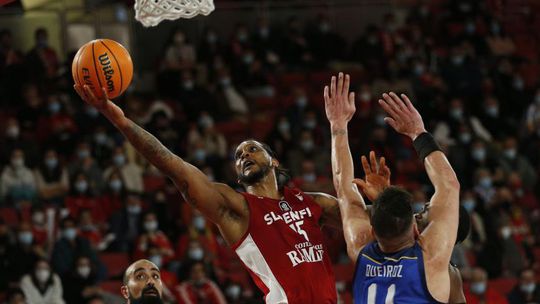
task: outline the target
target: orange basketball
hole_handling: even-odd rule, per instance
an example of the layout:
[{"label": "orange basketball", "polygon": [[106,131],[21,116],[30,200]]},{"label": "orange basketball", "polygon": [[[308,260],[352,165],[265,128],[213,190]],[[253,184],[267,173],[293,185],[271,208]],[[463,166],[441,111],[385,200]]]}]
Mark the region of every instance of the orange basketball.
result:
[{"label": "orange basketball", "polygon": [[115,41],[107,39],[97,39],[87,43],[80,48],[74,58],[72,65],[72,75],[75,83],[81,86],[88,85],[97,97],[102,97],[102,87],[106,89],[108,95],[111,99],[120,96],[127,88],[132,81],[133,73],[133,64],[129,53],[122,45]]}]

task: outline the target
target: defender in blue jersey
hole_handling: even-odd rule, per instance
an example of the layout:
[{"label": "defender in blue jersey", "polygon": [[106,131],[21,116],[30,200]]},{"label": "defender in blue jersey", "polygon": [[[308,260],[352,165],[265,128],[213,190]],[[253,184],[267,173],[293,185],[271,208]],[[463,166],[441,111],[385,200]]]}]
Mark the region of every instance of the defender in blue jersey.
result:
[{"label": "defender in blue jersey", "polygon": [[[390,186],[390,179],[391,171],[386,165],[384,156],[380,158],[378,164],[374,151],[371,151],[369,155],[369,163],[366,156],[362,157],[362,165],[365,175],[363,179],[355,179],[354,182],[370,201],[374,202],[383,191]],[[463,284],[461,274],[458,268],[450,263],[448,267],[450,278],[450,291],[449,304],[466,304],[466,299],[463,290]],[[468,237],[470,230],[470,216],[465,208],[460,205],[459,214],[459,219],[457,233],[456,245],[462,243]],[[429,214],[430,204],[428,201],[420,212],[414,214],[415,220],[420,233],[429,225]],[[369,214],[372,206],[367,206]]]},{"label": "defender in blue jersey", "polygon": [[430,134],[426,132],[421,116],[405,95],[398,96],[394,93],[384,94],[379,103],[390,116],[384,120],[400,133],[410,137],[420,157],[424,162],[428,175],[436,191],[430,201],[430,223],[420,235],[414,219],[411,206],[412,198],[408,192],[395,187],[390,187],[384,190],[374,203],[371,216],[368,215],[364,201],[353,181],[354,177],[353,163],[347,137],[347,126],[355,111],[354,94],[349,92],[349,76],[340,73],[338,78],[332,77],[331,87],[325,87],[325,106],[327,117],[331,124],[332,142],[332,163],[334,183],[337,193],[342,217],[343,229],[349,257],[357,264],[353,292],[356,304],[421,303],[447,303],[450,295],[450,278],[448,267],[457,232],[459,199],[459,183],[454,172],[445,156]]}]

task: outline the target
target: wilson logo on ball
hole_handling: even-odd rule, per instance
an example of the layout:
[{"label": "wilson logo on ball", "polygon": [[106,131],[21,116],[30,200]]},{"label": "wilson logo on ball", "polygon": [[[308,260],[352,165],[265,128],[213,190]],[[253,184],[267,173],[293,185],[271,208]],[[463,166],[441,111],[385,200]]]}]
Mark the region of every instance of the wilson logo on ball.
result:
[{"label": "wilson logo on ball", "polygon": [[107,81],[107,88],[108,92],[112,92],[115,90],[114,85],[114,81],[112,80],[114,73],[114,71],[111,66],[111,62],[107,53],[105,53],[99,56],[100,65],[101,64],[102,65],[102,69],[104,73],[106,81]]}]

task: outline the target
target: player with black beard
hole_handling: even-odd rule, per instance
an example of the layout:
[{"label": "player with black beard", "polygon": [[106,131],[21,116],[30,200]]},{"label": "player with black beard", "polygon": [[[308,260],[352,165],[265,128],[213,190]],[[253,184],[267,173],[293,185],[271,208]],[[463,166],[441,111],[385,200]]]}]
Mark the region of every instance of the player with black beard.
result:
[{"label": "player with black beard", "polygon": [[149,260],[142,259],[135,262],[128,267],[124,274],[123,281],[123,285],[121,289],[122,296],[127,300],[126,304],[163,304],[163,286],[159,268]]}]

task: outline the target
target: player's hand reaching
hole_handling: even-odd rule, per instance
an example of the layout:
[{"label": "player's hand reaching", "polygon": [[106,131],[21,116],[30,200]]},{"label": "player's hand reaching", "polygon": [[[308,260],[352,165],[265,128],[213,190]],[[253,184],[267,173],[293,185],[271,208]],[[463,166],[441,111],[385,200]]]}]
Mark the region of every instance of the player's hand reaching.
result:
[{"label": "player's hand reaching", "polygon": [[324,91],[325,109],[327,118],[331,124],[346,124],[351,120],[355,112],[355,96],[354,92],[349,93],[350,77],[348,74],[339,73],[336,84],[336,77],[332,75],[330,87],[325,86]]},{"label": "player's hand reaching", "polygon": [[413,141],[419,135],[426,132],[422,118],[418,111],[414,107],[407,96],[405,94],[401,94],[401,98],[393,92],[383,94],[383,99],[379,99],[379,103],[390,117],[386,117],[385,121],[393,127],[397,132],[410,137]]},{"label": "player's hand reaching", "polygon": [[121,121],[121,119],[125,117],[122,109],[115,104],[109,100],[107,92],[105,88],[102,89],[103,94],[101,98],[96,97],[88,85],[81,86],[75,83],[74,88],[79,95],[85,102],[94,107],[110,120],[114,124]]},{"label": "player's hand reaching", "polygon": [[384,156],[380,158],[378,164],[377,161],[376,156],[374,151],[371,151],[369,155],[369,163],[367,157],[363,155],[361,158],[363,169],[365,173],[365,179],[354,179],[353,181],[356,185],[360,187],[361,191],[367,196],[370,201],[374,202],[375,200],[384,189],[390,186],[390,177],[391,173],[389,168],[386,165]]}]

